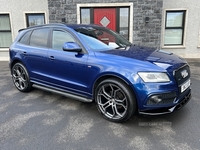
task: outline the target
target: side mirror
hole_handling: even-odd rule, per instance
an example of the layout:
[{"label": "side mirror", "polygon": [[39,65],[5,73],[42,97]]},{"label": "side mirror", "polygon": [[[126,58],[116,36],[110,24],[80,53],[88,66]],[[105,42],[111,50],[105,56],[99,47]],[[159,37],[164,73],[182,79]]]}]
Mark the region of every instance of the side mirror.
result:
[{"label": "side mirror", "polygon": [[74,52],[81,52],[82,50],[82,49],[77,43],[73,42],[66,42],[63,46],[63,51]]}]

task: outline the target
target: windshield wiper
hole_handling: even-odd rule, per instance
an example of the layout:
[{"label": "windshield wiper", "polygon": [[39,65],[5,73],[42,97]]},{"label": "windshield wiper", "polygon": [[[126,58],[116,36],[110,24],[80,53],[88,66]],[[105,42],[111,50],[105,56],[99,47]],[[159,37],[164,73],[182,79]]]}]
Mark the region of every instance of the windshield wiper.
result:
[{"label": "windshield wiper", "polygon": [[131,44],[126,46],[125,45],[114,48],[116,49],[122,49],[126,50],[130,48],[129,47],[133,44]]}]

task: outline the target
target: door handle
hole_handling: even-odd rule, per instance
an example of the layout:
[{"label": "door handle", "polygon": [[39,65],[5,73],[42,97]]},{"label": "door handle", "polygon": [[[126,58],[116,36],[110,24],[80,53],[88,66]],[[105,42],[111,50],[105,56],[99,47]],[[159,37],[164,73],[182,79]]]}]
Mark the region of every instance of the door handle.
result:
[{"label": "door handle", "polygon": [[24,50],[22,54],[23,56],[24,58],[27,54],[26,50],[25,52]]},{"label": "door handle", "polygon": [[55,60],[55,57],[54,56],[50,56],[49,57],[51,60]]}]

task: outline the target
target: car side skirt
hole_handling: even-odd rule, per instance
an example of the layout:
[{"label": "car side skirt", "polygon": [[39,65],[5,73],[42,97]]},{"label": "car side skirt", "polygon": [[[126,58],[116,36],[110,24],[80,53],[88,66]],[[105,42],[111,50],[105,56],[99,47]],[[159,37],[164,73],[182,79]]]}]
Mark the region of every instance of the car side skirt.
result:
[{"label": "car side skirt", "polygon": [[65,96],[72,99],[77,100],[84,102],[92,102],[93,100],[82,96],[81,94],[81,96],[70,93],[67,91],[57,88],[56,88],[49,86],[45,86],[37,84],[33,84],[32,87],[46,91],[51,92]]}]

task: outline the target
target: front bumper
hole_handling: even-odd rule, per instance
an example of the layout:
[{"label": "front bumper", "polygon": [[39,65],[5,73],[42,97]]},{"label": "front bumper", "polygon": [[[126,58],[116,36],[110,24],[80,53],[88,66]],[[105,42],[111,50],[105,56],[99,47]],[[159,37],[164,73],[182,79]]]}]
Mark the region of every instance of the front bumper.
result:
[{"label": "front bumper", "polygon": [[191,97],[191,89],[188,89],[187,92],[188,93],[184,95],[179,101],[179,102],[172,106],[168,107],[157,108],[149,110],[141,111],[139,109],[139,114],[150,115],[157,115],[168,114],[180,109],[184,106],[190,101]]}]

